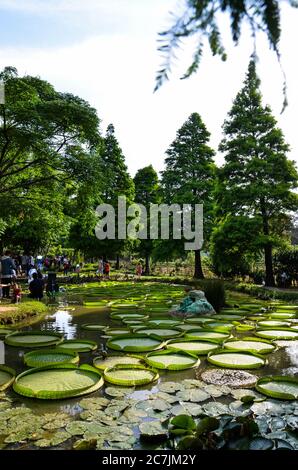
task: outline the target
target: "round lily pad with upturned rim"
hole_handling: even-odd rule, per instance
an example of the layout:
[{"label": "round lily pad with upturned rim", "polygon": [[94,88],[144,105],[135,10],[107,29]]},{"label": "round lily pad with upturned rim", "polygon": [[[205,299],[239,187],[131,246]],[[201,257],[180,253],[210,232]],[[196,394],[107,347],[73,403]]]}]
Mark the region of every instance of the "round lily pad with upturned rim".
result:
[{"label": "round lily pad with upturned rim", "polygon": [[214,318],[214,320],[226,321],[230,320],[232,321],[243,320],[244,316],[242,316],[234,314],[217,314]]},{"label": "round lily pad with upturned rim", "polygon": [[73,350],[71,351],[82,352],[89,352],[97,349],[98,346],[96,342],[89,340],[81,339],[78,339],[74,340],[66,340],[62,343],[59,346],[60,349]]},{"label": "round lily pad with upturned rim", "polygon": [[55,348],[53,349],[45,349],[32,351],[24,355],[24,362],[27,366],[32,367],[41,367],[59,363],[71,363],[75,364],[79,362],[79,356],[76,352],[72,351],[68,351],[65,349]]},{"label": "round lily pad with upturned rim", "polygon": [[208,354],[212,350],[218,349],[218,342],[210,340],[200,340],[192,341],[185,338],[180,340],[171,340],[166,343],[166,348],[173,351],[181,351],[188,352],[195,355],[204,355]]},{"label": "round lily pad with upturned rim", "polygon": [[277,346],[269,341],[263,340],[253,337],[245,337],[240,339],[233,338],[235,339],[229,339],[224,342],[224,348],[227,349],[240,350],[260,354],[267,354],[272,352],[276,350]]},{"label": "round lily pad with upturned rim", "polygon": [[148,336],[156,337],[158,339],[164,340],[173,338],[181,336],[185,333],[177,329],[162,328],[162,327],[151,328],[147,326],[141,326],[143,327],[138,327],[134,329],[134,331],[140,334],[144,334]]},{"label": "round lily pad with upturned rim", "polygon": [[153,318],[147,322],[148,327],[172,327],[179,326],[180,322],[178,319],[178,321],[170,318]]},{"label": "round lily pad with upturned rim", "polygon": [[173,370],[182,370],[200,366],[200,361],[195,355],[184,352],[185,351],[176,352],[169,350],[161,351],[154,352],[147,354],[145,359],[148,364],[153,367],[158,369]]},{"label": "round lily pad with upturned rim", "polygon": [[241,333],[242,332],[251,331],[255,329],[255,326],[244,324],[239,324],[241,325],[236,325],[235,330],[236,328],[236,331]]},{"label": "round lily pad with upturned rim", "polygon": [[5,390],[14,382],[16,374],[14,369],[11,368],[4,365],[0,365],[0,391],[4,391]]},{"label": "round lily pad with upturned rim", "polygon": [[107,341],[107,347],[111,349],[119,351],[134,352],[147,352],[159,349],[161,349],[165,344],[161,341],[146,335],[140,334],[135,333],[134,335],[126,335],[114,337]]},{"label": "round lily pad with upturned rim", "polygon": [[262,320],[258,322],[258,327],[270,328],[289,327],[290,325],[289,323],[282,321],[275,320],[271,320],[267,319],[268,320]]},{"label": "round lily pad with upturned rim", "polygon": [[256,390],[265,395],[274,398],[288,400],[298,400],[298,380],[296,377],[286,376],[268,376],[266,377],[261,377],[257,382],[256,387],[255,385]]},{"label": "round lily pad with upturned rim", "polygon": [[189,317],[191,318],[186,318],[185,321],[188,324],[202,324],[214,321],[214,318],[208,317]]},{"label": "round lily pad with upturned rim", "polygon": [[30,369],[22,373],[16,377],[13,387],[14,391],[19,394],[24,396],[41,399],[60,399],[74,397],[94,392],[103,386],[103,380],[101,374],[97,369],[86,364],[79,366],[64,363],[43,367]]},{"label": "round lily pad with upturned rim", "polygon": [[209,330],[202,328],[203,329],[199,329],[186,332],[185,339],[192,340],[210,340],[215,341],[219,343],[229,338],[231,334],[213,330]]},{"label": "round lily pad with upturned rim", "polygon": [[105,331],[108,327],[107,325],[103,325],[97,324],[87,323],[89,324],[85,324],[81,325],[81,328],[86,330],[97,331]]},{"label": "round lily pad with upturned rim", "polygon": [[298,332],[290,328],[266,329],[262,328],[264,329],[257,329],[255,333],[256,336],[267,339],[280,340],[284,339],[287,340],[298,340]]},{"label": "round lily pad with upturned rim", "polygon": [[221,367],[237,369],[253,369],[263,367],[266,363],[266,359],[262,356],[258,354],[247,352],[241,352],[237,350],[218,349],[218,350],[210,352],[207,357],[208,362]]},{"label": "round lily pad with upturned rim", "polygon": [[110,336],[108,337],[117,336],[128,334],[132,333],[131,332],[130,328],[126,327],[128,328],[107,328],[105,331],[105,336]]},{"label": "round lily pad with upturned rim", "polygon": [[296,315],[295,313],[281,312],[271,312],[273,313],[269,313],[269,318],[276,319],[292,319],[296,317]]},{"label": "round lily pad with upturned rim", "polygon": [[234,328],[234,324],[233,323],[223,322],[217,321],[219,322],[214,321],[216,322],[209,322],[205,325],[202,325],[208,329],[213,329],[214,331],[225,332],[229,332]]},{"label": "round lily pad with upturned rim", "polygon": [[231,314],[242,315],[244,316],[250,313],[250,310],[248,309],[236,308],[232,309],[232,308],[226,309],[222,309],[221,312],[223,314]]},{"label": "round lily pad with upturned rim", "polygon": [[158,380],[159,376],[156,370],[149,368],[145,366],[133,364],[119,364],[109,368],[104,369],[104,380],[112,384],[131,387],[132,386],[145,385]]},{"label": "round lily pad with upturned rim", "polygon": [[287,305],[279,304],[276,308],[277,311],[286,310],[297,310],[298,312],[298,305]]},{"label": "round lily pad with upturned rim", "polygon": [[5,343],[11,346],[24,347],[30,347],[34,348],[43,347],[60,344],[63,340],[63,334],[58,333],[51,331],[28,331],[22,332],[18,331],[10,334],[5,337]]},{"label": "round lily pad with upturned rim", "polygon": [[129,320],[127,319],[136,320],[141,320],[143,321],[149,319],[149,315],[138,313],[117,313],[113,314],[113,313],[109,316],[114,320]]},{"label": "round lily pad with upturned rim", "polygon": [[126,364],[140,365],[144,364],[144,360],[142,356],[132,355],[109,354],[107,358],[99,357],[95,357],[93,361],[93,365],[100,370],[104,371],[107,368],[109,368],[119,364]]}]

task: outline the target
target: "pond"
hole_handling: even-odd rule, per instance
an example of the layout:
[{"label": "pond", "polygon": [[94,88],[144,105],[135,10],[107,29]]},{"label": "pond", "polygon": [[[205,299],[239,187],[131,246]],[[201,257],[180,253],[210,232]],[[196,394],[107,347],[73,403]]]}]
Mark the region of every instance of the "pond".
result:
[{"label": "pond", "polygon": [[[164,432],[160,430],[161,423],[171,416],[186,413],[196,417],[203,413],[213,415],[217,413],[245,413],[238,395],[232,390],[227,390],[204,384],[200,380],[201,373],[216,366],[207,362],[206,356],[200,356],[200,367],[179,371],[167,371],[159,370],[159,378],[157,382],[125,391],[121,387],[117,397],[117,387],[108,384],[92,394],[81,397],[59,400],[40,400],[27,398],[16,394],[12,389],[1,395],[0,408],[0,447],[9,449],[45,447],[70,449],[81,440],[96,442],[97,449],[166,448]],[[69,288],[60,298],[49,314],[40,322],[23,328],[24,331],[37,330],[62,333],[65,339],[84,339],[96,341],[100,349],[89,353],[80,353],[80,364],[91,364],[101,350],[111,352],[106,345],[107,339],[102,332],[83,329],[81,325],[97,323],[118,328],[124,326],[120,319],[111,319],[111,308],[106,305],[108,301],[127,302],[138,304],[143,312],[149,313],[151,320],[165,315],[166,311],[184,296],[183,286],[169,286],[147,283],[124,283],[110,287],[108,282],[101,287],[95,286]],[[298,341],[279,341],[279,348],[268,356],[268,363],[263,367],[249,371],[258,377],[272,375],[285,375],[298,376]],[[5,345],[0,340],[0,364],[5,364],[20,373],[26,369],[23,362],[23,355],[32,349]],[[233,332],[235,338],[254,337],[254,332]],[[204,387],[206,396],[190,396],[190,391],[199,390],[204,394]],[[295,412],[293,403],[289,403],[287,414],[292,416]],[[17,425],[18,421],[23,421],[23,416],[34,425]],[[158,442],[151,442],[150,434],[160,435]],[[10,430],[9,435],[1,422],[1,415]],[[92,302],[100,301],[105,305],[93,306]],[[267,400],[269,402],[281,404],[281,400]],[[251,298],[243,297],[242,302],[250,302]],[[170,388],[173,383],[178,385],[174,391]],[[15,409],[15,415],[9,414],[8,408],[10,412]],[[220,406],[229,408],[218,411]],[[290,444],[296,447],[295,439]],[[145,423],[151,423],[148,430]],[[140,430],[144,438],[140,440]],[[258,392],[252,392],[259,398]],[[81,305],[87,302],[88,306]]]}]

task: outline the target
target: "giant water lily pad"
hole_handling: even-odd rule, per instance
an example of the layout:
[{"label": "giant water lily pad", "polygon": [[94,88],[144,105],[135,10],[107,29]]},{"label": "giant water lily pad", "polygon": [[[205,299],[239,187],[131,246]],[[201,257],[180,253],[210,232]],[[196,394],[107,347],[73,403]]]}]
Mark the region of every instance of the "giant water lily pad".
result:
[{"label": "giant water lily pad", "polygon": [[136,364],[140,365],[144,363],[144,359],[140,356],[126,355],[108,355],[108,357],[107,358],[99,357],[94,358],[93,363],[94,366],[103,371],[104,370],[109,367],[112,367],[119,364]]},{"label": "giant water lily pad", "polygon": [[239,308],[231,309],[226,308],[221,310],[221,314],[227,314],[240,315],[244,315],[244,316],[248,314],[250,310],[249,309]]},{"label": "giant water lily pad", "polygon": [[138,313],[129,313],[125,312],[127,313],[113,313],[110,315],[112,320],[141,320],[143,321],[149,319],[149,315]]},{"label": "giant water lily pad", "polygon": [[224,344],[224,348],[227,349],[241,350],[261,354],[267,354],[273,352],[276,348],[276,346],[270,342],[265,340],[263,341],[256,339],[258,338],[253,338],[247,337],[249,338],[242,338],[241,340],[233,339],[227,340]]},{"label": "giant water lily pad", "polygon": [[66,340],[62,343],[59,345],[59,349],[76,351],[77,352],[87,352],[91,351],[96,350],[98,346],[96,342],[88,340],[79,339],[77,340]]},{"label": "giant water lily pad", "polygon": [[208,353],[207,361],[218,366],[223,367],[239,369],[252,369],[259,368],[265,365],[266,361],[261,355],[245,352],[230,351],[223,349],[216,350],[218,351]]},{"label": "giant water lily pad", "polygon": [[226,321],[227,320],[235,321],[239,320],[243,320],[244,317],[239,315],[233,314],[217,314],[214,318],[214,320]]},{"label": "giant water lily pad", "polygon": [[185,339],[183,340],[171,340],[166,343],[166,348],[175,351],[182,351],[191,353],[197,355],[205,355],[209,353],[209,352],[218,348],[218,344],[216,342],[206,341],[198,341],[200,340],[192,341]]},{"label": "giant water lily pad", "polygon": [[298,331],[296,331],[290,328],[279,328],[277,329],[257,329],[255,334],[259,337],[264,338],[273,339],[277,339],[282,340],[280,339],[291,340],[297,340],[298,338]]},{"label": "giant water lily pad", "polygon": [[105,331],[107,329],[107,325],[102,325],[94,323],[90,323],[86,324],[83,324],[81,327],[84,329],[94,331]]},{"label": "giant water lily pad", "polygon": [[234,326],[234,324],[229,322],[219,321],[215,321],[213,322],[209,322],[206,324],[205,325],[207,329],[210,329],[215,331],[224,332],[230,332]]},{"label": "giant water lily pad", "polygon": [[169,318],[156,318],[148,321],[147,324],[150,327],[174,327],[179,325],[181,321],[177,321]]},{"label": "giant water lily pad", "polygon": [[4,391],[5,390],[14,382],[15,378],[15,371],[11,368],[4,365],[0,365],[0,391]]},{"label": "giant water lily pad", "polygon": [[272,312],[274,313],[270,313],[270,318],[275,319],[292,319],[296,317],[296,315],[295,313],[285,312]]},{"label": "giant water lily pad", "polygon": [[289,325],[289,323],[282,321],[275,320],[271,320],[267,319],[269,320],[262,320],[258,322],[258,327],[262,327],[267,328],[267,327],[271,328],[288,327]]},{"label": "giant water lily pad", "polygon": [[206,340],[210,340],[218,342],[222,342],[230,337],[230,334],[212,330],[202,329],[196,329],[198,330],[194,330],[186,332],[185,338],[189,340],[201,340],[199,339]]},{"label": "giant water lily pad", "polygon": [[286,376],[271,376],[269,377],[263,377],[259,379],[256,385],[256,389],[261,393],[270,397],[287,400],[294,400],[298,399],[298,379],[294,377]]},{"label": "giant water lily pad", "polygon": [[108,328],[105,330],[105,334],[107,337],[118,336],[119,336],[131,333],[131,330],[128,328]]},{"label": "giant water lily pad", "polygon": [[170,351],[165,351],[150,353],[146,356],[146,361],[149,365],[158,369],[177,370],[182,370],[190,368],[199,366],[200,362],[196,356],[181,352],[176,353],[169,350]]},{"label": "giant water lily pad", "polygon": [[144,385],[156,381],[159,377],[158,373],[153,369],[145,367],[140,365],[122,364],[118,365],[108,368],[104,370],[104,378],[107,382],[118,385],[125,386],[133,386]]},{"label": "giant water lily pad", "polygon": [[17,332],[10,334],[5,337],[5,343],[11,346],[26,347],[44,347],[52,345],[56,345],[62,342],[63,338],[62,334],[50,331],[28,331],[24,332]]},{"label": "giant water lily pad", "polygon": [[146,352],[156,350],[162,348],[164,344],[161,341],[146,335],[138,334],[137,333],[133,335],[125,335],[112,338],[107,343],[108,348],[119,351],[136,352]]},{"label": "giant water lily pad", "polygon": [[198,324],[199,325],[210,322],[214,321],[214,317],[189,317],[191,318],[187,318],[185,321],[187,324],[196,325]]},{"label": "giant water lily pad", "polygon": [[24,362],[27,366],[32,367],[40,367],[60,363],[79,363],[79,356],[76,352],[72,351],[68,351],[65,349],[56,348],[54,349],[45,349],[33,351],[25,354],[24,357]]},{"label": "giant water lily pad", "polygon": [[161,328],[163,327],[156,328],[146,327],[142,326],[144,327],[136,327],[135,331],[140,334],[146,334],[144,335],[155,337],[162,340],[165,339],[169,339],[177,337],[184,335],[183,334],[180,330],[172,328],[173,329],[167,328]]},{"label": "giant water lily pad", "polygon": [[73,364],[58,364],[55,365],[37,368],[26,371],[17,376],[13,387],[15,392],[25,396],[42,399],[53,399],[68,398],[73,396],[77,396],[92,392],[99,389],[103,384],[103,380],[98,370],[88,365],[83,365],[78,367]]}]

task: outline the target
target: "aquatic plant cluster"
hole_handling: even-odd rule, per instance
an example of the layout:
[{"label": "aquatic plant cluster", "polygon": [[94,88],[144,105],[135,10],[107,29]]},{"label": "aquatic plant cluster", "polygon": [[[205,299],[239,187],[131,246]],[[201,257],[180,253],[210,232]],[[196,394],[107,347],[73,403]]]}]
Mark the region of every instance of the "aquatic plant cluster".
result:
[{"label": "aquatic plant cluster", "polygon": [[[298,410],[296,402],[298,395],[298,379],[288,375],[265,375],[257,377],[246,370],[266,369],[270,356],[275,354],[285,341],[295,344],[298,339],[297,306],[278,303],[241,302],[228,299],[230,307],[222,309],[220,313],[206,317],[195,317],[182,320],[171,317],[168,312],[182,297],[182,286],[124,283],[120,288],[112,283],[88,285],[88,300],[84,302],[87,311],[93,312],[94,322],[82,324],[81,330],[85,335],[89,331],[98,335],[98,341],[81,338],[66,340],[62,334],[55,331],[17,331],[1,328],[0,333],[8,347],[28,349],[23,357],[24,365],[31,367],[18,375],[9,366],[0,366],[0,390],[11,389],[18,395],[42,400],[70,398],[93,394],[78,401],[79,411],[74,417],[64,413],[37,414],[30,408],[19,406],[21,400],[10,392],[0,395],[0,446],[11,448],[38,446],[54,448],[61,445],[76,449],[91,448],[134,448],[152,441],[160,448],[224,448],[298,448],[298,441],[294,433],[298,423]],[[192,368],[197,378],[168,382],[159,382],[159,375]],[[85,288],[80,286],[70,289],[71,298],[79,299]],[[138,387],[155,385],[145,398],[137,394]],[[192,417],[192,421],[186,420],[181,429],[174,418],[182,415]],[[109,312],[110,321],[106,324],[99,321],[103,308]],[[86,353],[93,354],[92,364],[78,364]],[[239,429],[240,435],[232,438],[227,428]],[[202,358],[207,359],[208,369],[201,368]],[[22,419],[21,414],[28,414],[28,419]],[[94,357],[100,343],[101,351]],[[235,441],[244,435],[246,440]],[[216,421],[203,421],[208,417]],[[242,429],[250,429],[246,435]]]}]

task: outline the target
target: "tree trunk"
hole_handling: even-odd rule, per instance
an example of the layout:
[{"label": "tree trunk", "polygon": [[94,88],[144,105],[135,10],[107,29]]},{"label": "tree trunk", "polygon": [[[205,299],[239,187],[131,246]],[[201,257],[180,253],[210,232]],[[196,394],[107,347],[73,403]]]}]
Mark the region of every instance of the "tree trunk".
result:
[{"label": "tree trunk", "polygon": [[118,253],[116,256],[116,262],[115,269],[118,270],[120,269],[120,258]]},{"label": "tree trunk", "polygon": [[195,250],[195,265],[194,278],[200,279],[204,279],[204,276],[201,263],[201,250]]},{"label": "tree trunk", "polygon": [[144,274],[146,275],[150,275],[150,254],[147,252],[146,251],[145,258],[145,269]]},{"label": "tree trunk", "polygon": [[[273,270],[272,253],[272,246],[270,242],[268,242],[264,245],[265,263],[265,285],[269,287],[273,287],[275,286],[275,282]],[[262,201],[261,204],[261,210],[263,222],[263,232],[266,237],[270,236],[269,235],[269,227],[268,218],[264,201]]]}]

